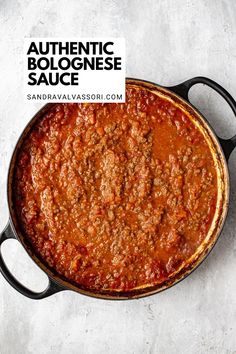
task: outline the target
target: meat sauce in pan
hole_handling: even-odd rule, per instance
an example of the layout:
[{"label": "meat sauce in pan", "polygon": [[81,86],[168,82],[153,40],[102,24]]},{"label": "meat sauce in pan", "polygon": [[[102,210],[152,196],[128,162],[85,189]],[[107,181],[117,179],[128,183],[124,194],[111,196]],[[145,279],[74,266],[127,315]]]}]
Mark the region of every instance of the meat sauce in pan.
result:
[{"label": "meat sauce in pan", "polygon": [[100,290],[130,291],[135,288],[162,283],[181,267],[195,252],[206,236],[215,213],[217,193],[217,177],[212,154],[204,137],[188,116],[172,102],[158,96],[146,89],[126,84],[126,104],[56,104],[33,128],[24,142],[17,159],[14,183],[16,210],[24,235],[30,242],[35,252],[51,267],[59,274],[85,288]]}]

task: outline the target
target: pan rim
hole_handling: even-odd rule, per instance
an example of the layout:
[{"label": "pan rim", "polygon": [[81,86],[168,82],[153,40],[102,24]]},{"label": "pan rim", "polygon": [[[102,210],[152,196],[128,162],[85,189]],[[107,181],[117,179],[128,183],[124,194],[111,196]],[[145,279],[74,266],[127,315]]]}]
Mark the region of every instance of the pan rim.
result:
[{"label": "pan rim", "polygon": [[27,134],[34,125],[37,120],[44,115],[46,111],[52,108],[57,103],[49,103],[40,108],[38,112],[34,115],[22,131],[16,144],[10,160],[7,179],[7,197],[11,226],[16,237],[31,258],[46,274],[50,279],[67,290],[72,290],[82,294],[98,298],[115,300],[124,299],[131,299],[144,297],[158,293],[167,289],[178,283],[192,273],[205,259],[213,248],[219,238],[221,232],[225,222],[228,210],[229,198],[230,190],[228,166],[220,143],[213,129],[203,115],[190,103],[175,93],[170,89],[152,82],[140,79],[132,78],[127,78],[126,83],[141,86],[161,92],[185,106],[198,117],[214,143],[215,151],[218,156],[219,160],[223,167],[224,188],[224,197],[222,209],[222,214],[221,218],[218,222],[214,238],[210,244],[203,250],[204,252],[193,262],[186,267],[186,263],[185,265],[183,275],[179,271],[173,279],[169,279],[160,286],[156,284],[142,289],[132,290],[128,292],[121,291],[103,292],[90,289],[85,289],[73,283],[67,279],[63,279],[63,276],[54,273],[38,256],[25,242],[24,237],[16,225],[16,219],[12,197],[12,180],[16,157],[19,150]]}]

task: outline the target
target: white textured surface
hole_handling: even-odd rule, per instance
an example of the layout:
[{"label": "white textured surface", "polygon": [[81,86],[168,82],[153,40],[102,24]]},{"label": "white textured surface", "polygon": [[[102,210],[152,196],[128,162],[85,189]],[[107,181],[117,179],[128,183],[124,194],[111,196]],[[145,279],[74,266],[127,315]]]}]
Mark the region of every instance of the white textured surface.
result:
[{"label": "white textured surface", "polygon": [[[8,214],[5,194],[6,177],[9,160],[18,136],[34,112],[39,108],[39,104],[25,104],[22,99],[22,45],[24,36],[72,36],[125,36],[127,48],[127,75],[153,81],[165,85],[175,84],[197,75],[204,75],[216,80],[226,88],[236,97],[236,2],[232,0],[187,0],[91,1],[47,1],[43,0],[31,1],[0,0],[0,65],[1,69],[0,96],[0,230],[6,225]],[[231,203],[227,221],[219,242],[209,257],[189,278],[166,292],[144,299],[125,302],[115,302],[92,299],[70,292],[63,292],[44,300],[36,302],[19,295],[0,275],[0,354],[52,353],[107,354],[157,353],[162,354],[225,354],[236,353],[236,163],[236,155],[234,151],[229,162],[232,186]],[[219,134],[227,138],[236,132],[236,121],[227,106],[207,89],[197,86],[192,93],[192,99],[203,111]],[[29,286],[38,290],[46,285],[46,277],[33,264],[14,240],[4,243],[3,252],[12,271]]]}]

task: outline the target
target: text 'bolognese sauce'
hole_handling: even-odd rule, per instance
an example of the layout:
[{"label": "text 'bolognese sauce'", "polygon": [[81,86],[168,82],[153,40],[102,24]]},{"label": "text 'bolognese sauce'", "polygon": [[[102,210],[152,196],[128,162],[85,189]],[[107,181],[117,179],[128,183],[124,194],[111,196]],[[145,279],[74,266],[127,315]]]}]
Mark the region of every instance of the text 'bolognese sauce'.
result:
[{"label": "text 'bolognese sauce'", "polygon": [[85,288],[103,290],[129,291],[135,288],[162,283],[181,267],[194,253],[206,236],[215,213],[217,193],[217,176],[211,151],[203,135],[186,113],[179,107],[164,97],[159,96],[147,89],[126,84],[126,104],[55,104],[32,129],[24,142],[17,159],[14,187],[18,218],[25,236],[30,242],[33,248],[42,259],[59,274]]}]

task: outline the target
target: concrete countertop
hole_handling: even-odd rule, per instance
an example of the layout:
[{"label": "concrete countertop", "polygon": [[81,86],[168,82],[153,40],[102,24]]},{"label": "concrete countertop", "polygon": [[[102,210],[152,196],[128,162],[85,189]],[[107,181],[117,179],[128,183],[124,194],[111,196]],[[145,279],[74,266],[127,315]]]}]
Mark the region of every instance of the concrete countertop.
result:
[{"label": "concrete countertop", "polygon": [[[127,58],[127,76],[141,78],[165,85],[173,85],[198,75],[206,76],[217,81],[236,98],[236,2],[232,0],[185,0],[145,0],[113,0],[28,1],[0,0],[0,65],[1,69],[0,94],[0,230],[4,228],[8,218],[6,198],[6,180],[9,161],[18,136],[31,117],[41,106],[37,103],[24,104],[22,92],[22,50],[24,37],[79,37],[114,36],[126,38]],[[236,353],[236,163],[235,150],[229,160],[231,187],[231,197],[228,217],[220,240],[206,261],[187,279],[165,292],[148,298],[123,302],[105,301],[85,297],[72,292],[63,292],[41,301],[36,302],[19,295],[0,275],[0,354],[54,353],[59,354],[133,354],[149,353],[166,354],[231,354]],[[226,103],[217,94],[199,84],[191,92],[191,100],[205,115],[220,136],[229,137],[236,133],[236,120]],[[25,284],[35,290],[42,290],[47,284],[46,276],[36,267],[16,241],[10,239],[2,247],[3,254],[10,269]]]}]

